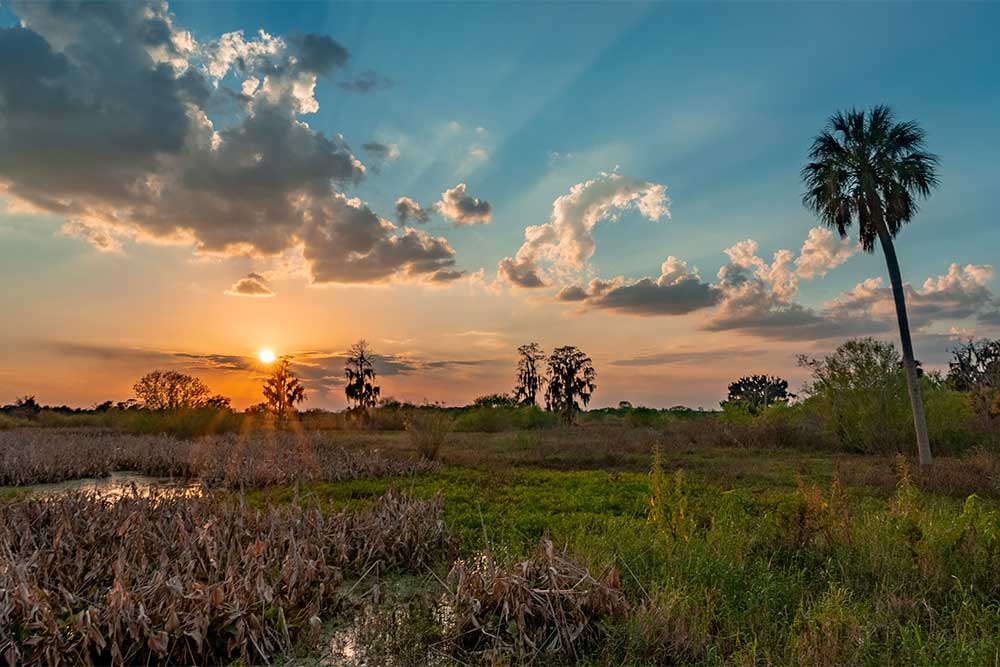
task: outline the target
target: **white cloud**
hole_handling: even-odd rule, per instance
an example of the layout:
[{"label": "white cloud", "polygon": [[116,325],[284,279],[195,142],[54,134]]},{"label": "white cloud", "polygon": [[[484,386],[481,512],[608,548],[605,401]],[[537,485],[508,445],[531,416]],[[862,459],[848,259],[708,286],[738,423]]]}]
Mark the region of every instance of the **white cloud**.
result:
[{"label": "white cloud", "polygon": [[499,277],[522,287],[540,287],[543,283],[540,264],[547,261],[556,272],[581,271],[596,249],[592,231],[597,222],[615,220],[622,211],[633,207],[649,220],[656,221],[669,216],[669,202],[664,185],[637,180],[612,172],[600,174],[597,178],[574,185],[568,193],[557,198],[553,203],[550,223],[525,228],[525,241],[514,258],[504,258],[499,265]]}]

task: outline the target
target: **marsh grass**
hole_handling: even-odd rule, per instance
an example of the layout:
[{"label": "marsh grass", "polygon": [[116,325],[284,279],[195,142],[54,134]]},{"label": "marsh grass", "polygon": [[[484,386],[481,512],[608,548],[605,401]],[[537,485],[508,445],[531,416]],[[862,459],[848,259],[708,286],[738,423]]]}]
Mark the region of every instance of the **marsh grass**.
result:
[{"label": "marsh grass", "polygon": [[408,457],[379,456],[369,448],[346,448],[333,445],[320,433],[259,432],[243,436],[231,434],[185,440],[164,436],[135,436],[100,430],[19,429],[0,432],[0,486],[18,486],[92,477],[104,477],[117,470],[128,470],[158,477],[175,477],[199,480],[210,486],[236,489],[321,481],[340,481],[359,478],[417,474],[433,471],[437,465],[428,460],[420,461]]},{"label": "marsh grass", "polygon": [[237,660],[258,665],[303,643],[316,640],[321,617],[335,612],[341,600],[339,586],[345,574],[358,576],[371,570],[423,570],[451,551],[451,539],[441,523],[441,499],[415,500],[390,492],[364,511],[328,513],[316,506],[289,505],[252,510],[241,497],[186,497],[130,494],[109,498],[95,494],[71,493],[52,498],[0,503],[0,628],[0,655],[10,665],[147,664],[224,664]]}]

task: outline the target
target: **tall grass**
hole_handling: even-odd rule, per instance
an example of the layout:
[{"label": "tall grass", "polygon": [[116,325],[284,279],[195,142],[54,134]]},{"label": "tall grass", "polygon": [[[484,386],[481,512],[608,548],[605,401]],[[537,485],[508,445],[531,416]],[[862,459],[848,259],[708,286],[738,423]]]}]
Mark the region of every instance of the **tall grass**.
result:
[{"label": "tall grass", "polygon": [[359,576],[375,566],[418,572],[450,551],[451,542],[441,520],[441,498],[420,501],[393,494],[381,498],[369,509],[352,513],[325,513],[316,506],[291,505],[251,510],[241,497],[187,497],[129,494],[114,498],[79,493],[0,504],[0,656],[10,665],[179,664],[261,664],[301,643],[317,639],[321,620],[335,612],[342,598],[338,587],[345,576]]},{"label": "tall grass", "polygon": [[164,436],[135,436],[100,430],[20,429],[0,432],[0,485],[28,485],[107,475],[116,470],[129,470],[156,476],[198,479],[209,485],[230,488],[255,488],[272,485],[418,474],[436,469],[436,464],[428,460],[374,455],[371,451],[362,451],[334,446],[321,433],[259,432],[244,436],[230,434],[185,440]]}]

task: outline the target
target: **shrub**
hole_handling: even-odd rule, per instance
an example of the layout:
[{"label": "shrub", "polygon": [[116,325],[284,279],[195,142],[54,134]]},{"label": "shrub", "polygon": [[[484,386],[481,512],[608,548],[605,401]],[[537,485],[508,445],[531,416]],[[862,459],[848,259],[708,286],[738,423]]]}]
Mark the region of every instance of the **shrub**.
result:
[{"label": "shrub", "polygon": [[451,429],[451,420],[444,414],[434,409],[425,409],[412,412],[407,419],[406,426],[411,442],[422,460],[433,461],[437,459],[441,448],[447,440],[447,434]]}]

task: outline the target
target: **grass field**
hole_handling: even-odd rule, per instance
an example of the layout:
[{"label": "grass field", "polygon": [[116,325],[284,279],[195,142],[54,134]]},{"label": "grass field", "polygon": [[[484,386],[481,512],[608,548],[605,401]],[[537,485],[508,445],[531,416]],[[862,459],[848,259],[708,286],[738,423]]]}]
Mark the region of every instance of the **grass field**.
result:
[{"label": "grass field", "polygon": [[[320,614],[327,632],[350,629],[353,651],[371,664],[578,664],[779,664],[783,665],[904,664],[994,664],[1000,655],[1000,524],[997,515],[999,491],[997,456],[984,451],[938,460],[928,473],[901,459],[796,450],[675,445],[654,429],[592,425],[534,432],[450,433],[438,454],[439,468],[393,466],[400,474],[264,487],[245,492],[248,506],[268,512],[289,504],[320,508],[331,516],[369,510],[390,490],[420,499],[442,498],[444,528],[452,535],[453,551],[425,565],[346,569],[337,605]],[[416,444],[403,432],[334,432],[310,436],[352,460],[371,455],[400,463],[416,460]],[[537,582],[538,573],[560,571],[583,582],[575,589],[557,590]],[[297,662],[321,660],[323,641],[311,648],[299,642]],[[538,553],[540,541],[550,537],[554,553]],[[550,638],[549,644],[528,643],[530,637]]]}]

